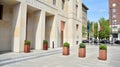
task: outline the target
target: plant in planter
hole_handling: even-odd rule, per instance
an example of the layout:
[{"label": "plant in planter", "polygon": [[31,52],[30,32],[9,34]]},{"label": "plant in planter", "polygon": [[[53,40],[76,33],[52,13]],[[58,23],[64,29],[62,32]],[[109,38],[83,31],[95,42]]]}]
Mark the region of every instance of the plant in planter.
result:
[{"label": "plant in planter", "polygon": [[24,52],[27,53],[31,52],[30,51],[30,41],[29,40],[25,40],[24,48]]},{"label": "plant in planter", "polygon": [[79,57],[85,57],[86,55],[86,45],[84,43],[80,43],[79,45],[78,54]]},{"label": "plant in planter", "polygon": [[99,59],[102,60],[107,60],[107,46],[105,44],[101,44],[100,46],[99,44]]},{"label": "plant in planter", "polygon": [[69,55],[69,43],[67,42],[65,42],[63,46],[63,55]]},{"label": "plant in planter", "polygon": [[43,50],[48,50],[48,41],[47,40],[43,40]]}]

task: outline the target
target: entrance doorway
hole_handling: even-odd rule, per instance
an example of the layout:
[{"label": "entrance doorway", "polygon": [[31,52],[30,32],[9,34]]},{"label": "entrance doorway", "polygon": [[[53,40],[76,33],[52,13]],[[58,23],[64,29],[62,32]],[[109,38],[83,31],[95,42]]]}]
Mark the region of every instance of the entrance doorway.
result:
[{"label": "entrance doorway", "polygon": [[37,16],[37,12],[40,11],[38,9],[31,6],[27,6],[27,14],[26,19],[27,17],[26,22],[26,40],[29,40],[31,43],[30,47],[32,48],[30,49],[35,49],[36,44],[35,43],[36,38],[35,40],[36,37],[36,34],[38,22],[40,20],[36,20],[40,17]]},{"label": "entrance doorway", "polygon": [[[2,17],[0,21],[0,54],[8,52],[11,52],[13,48],[13,44],[11,43],[13,39],[13,35],[12,37],[13,33],[12,28],[13,22],[12,24],[13,18],[13,12],[10,11],[13,11],[13,6],[9,5],[9,6],[5,4],[4,4],[0,7],[4,8],[2,10]],[[7,21],[6,22],[6,20],[7,20]]]},{"label": "entrance doorway", "polygon": [[53,37],[54,37],[53,32],[54,31],[53,28],[54,15],[50,14],[51,13],[46,13],[46,15],[45,19],[46,17],[45,22],[45,40],[49,41],[48,42],[48,46],[49,48],[53,48],[54,46],[54,41],[52,41]]}]

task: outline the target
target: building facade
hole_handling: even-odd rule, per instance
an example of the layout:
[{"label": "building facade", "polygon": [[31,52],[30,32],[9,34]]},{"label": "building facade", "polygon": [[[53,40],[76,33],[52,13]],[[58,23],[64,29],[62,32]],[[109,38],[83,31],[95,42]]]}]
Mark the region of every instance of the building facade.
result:
[{"label": "building facade", "polygon": [[71,46],[81,43],[82,35],[82,5],[81,0],[0,0],[0,44],[0,51],[8,51],[19,52],[23,52],[24,50],[24,41],[26,40],[30,40],[31,42],[31,49],[37,50],[42,49],[43,40],[47,40],[49,44],[49,48],[53,48],[62,47],[63,43],[65,42],[69,42]]},{"label": "building facade", "polygon": [[118,33],[120,26],[120,0],[109,0],[109,16],[111,29],[111,40],[120,40],[120,37]]},{"label": "building facade", "polygon": [[84,4],[82,2],[82,25],[84,29],[84,31],[83,29],[84,34],[82,34],[82,40],[87,40],[87,33],[88,35],[87,30],[87,21],[88,23],[87,15],[88,7]]}]

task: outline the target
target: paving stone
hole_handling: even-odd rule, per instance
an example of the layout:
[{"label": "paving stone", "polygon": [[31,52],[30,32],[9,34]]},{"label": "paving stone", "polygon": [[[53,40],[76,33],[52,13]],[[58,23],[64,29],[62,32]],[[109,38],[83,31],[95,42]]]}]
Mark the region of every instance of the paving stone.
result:
[{"label": "paving stone", "polygon": [[[55,49],[46,51],[41,51],[37,52],[39,51],[31,52],[31,53],[27,55],[23,53],[22,54],[20,53],[19,55],[14,53],[13,54],[11,53],[5,54],[5,58],[3,53],[1,56],[0,54],[0,58],[4,58],[5,59],[0,59],[1,63],[0,61],[0,67],[119,67],[120,65],[120,47],[118,46],[108,46],[108,51],[107,49],[108,53],[107,52],[108,56],[108,57],[106,61],[98,60],[98,53],[99,51],[98,46],[91,45],[87,45],[86,52],[87,53],[85,58],[79,58],[78,55],[78,46],[72,46],[71,49],[70,55],[66,56],[63,56],[62,54],[62,50],[61,48],[57,49],[59,48]],[[8,65],[7,63],[2,65],[3,62],[7,61],[5,62],[9,61]],[[19,61],[16,61],[17,60]]]}]

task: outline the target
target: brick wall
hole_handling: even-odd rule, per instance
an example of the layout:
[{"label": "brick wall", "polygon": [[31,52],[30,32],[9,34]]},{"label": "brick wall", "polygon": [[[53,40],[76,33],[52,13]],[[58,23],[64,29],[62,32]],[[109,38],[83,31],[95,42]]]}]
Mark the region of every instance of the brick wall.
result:
[{"label": "brick wall", "polygon": [[116,22],[115,25],[120,25],[120,0],[109,0],[109,12],[110,24],[113,25],[115,24],[112,22]]}]

